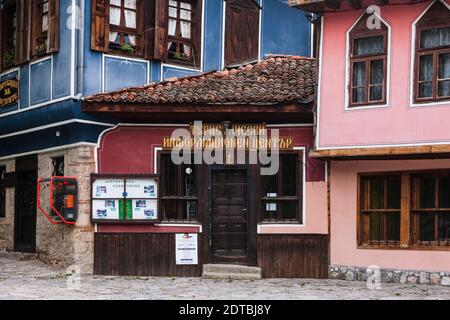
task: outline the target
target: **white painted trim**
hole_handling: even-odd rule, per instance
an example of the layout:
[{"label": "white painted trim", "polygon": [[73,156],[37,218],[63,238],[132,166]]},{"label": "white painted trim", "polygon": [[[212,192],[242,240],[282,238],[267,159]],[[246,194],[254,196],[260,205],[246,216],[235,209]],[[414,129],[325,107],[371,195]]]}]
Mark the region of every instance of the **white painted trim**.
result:
[{"label": "white painted trim", "polygon": [[47,129],[50,128],[64,125],[72,123],[80,123],[93,125],[104,126],[110,126],[108,127],[115,126],[112,124],[99,122],[81,119],[69,119],[71,120],[67,120],[53,123],[28,129],[7,134],[3,135],[0,135],[0,139],[2,139],[10,137],[29,133]]},{"label": "white painted trim", "polygon": [[222,0],[222,29],[221,48],[221,56],[220,69],[223,70],[225,66],[224,62],[225,56],[225,30],[226,10],[226,6],[227,4],[225,0]]},{"label": "white painted trim", "polygon": [[[304,228],[307,226],[304,224],[282,224],[284,223],[276,224],[272,224],[258,223],[257,228],[257,234],[273,234],[273,232],[263,232],[261,229],[268,227],[272,229],[291,228],[295,229],[298,228]],[[286,232],[284,232],[280,234],[289,234]]]},{"label": "white painted trim", "polygon": [[160,152],[164,149],[161,147],[157,147],[155,146],[153,151],[154,163],[154,171],[153,169],[154,174],[159,174],[158,169],[158,152]]},{"label": "white painted trim", "polygon": [[425,107],[438,106],[445,105],[450,106],[450,98],[449,100],[433,102],[415,103],[414,100],[415,74],[415,70],[416,60],[415,62],[416,54],[415,55],[416,47],[416,30],[417,32],[416,25],[421,19],[437,1],[438,1],[445,5],[448,10],[450,10],[450,5],[446,1],[440,0],[436,0],[431,2],[428,6],[419,16],[412,24],[411,44],[410,77],[410,108],[421,107]]},{"label": "white painted trim", "polygon": [[177,127],[187,127],[190,125],[188,124],[169,124],[153,123],[155,124],[149,123],[145,123],[141,124],[137,123],[120,123],[116,126],[127,126],[146,127],[172,127],[176,126]]},{"label": "white painted trim", "polygon": [[101,144],[101,140],[103,139],[104,135],[113,130],[119,127],[119,124],[118,124],[113,127],[106,129],[100,133],[98,137],[97,142],[95,145],[94,153],[95,169],[95,173],[98,173],[98,149],[100,148]]},{"label": "white painted trim", "polygon": [[16,72],[19,72],[20,75],[20,69],[19,67],[15,67],[13,68],[12,68],[0,73],[0,77],[1,77],[8,74]]},{"label": "white painted trim", "polygon": [[[71,72],[70,79],[70,94],[71,96],[75,96],[75,65],[76,37],[76,23],[77,15],[79,10],[76,10],[76,8],[80,8],[76,5],[76,0],[72,0],[71,25],[72,29],[71,30],[71,55],[70,60],[71,58],[70,74]],[[81,22],[84,29],[84,21],[83,21]]]},{"label": "white painted trim", "polygon": [[258,51],[258,62],[262,60],[260,59],[263,59],[262,54],[262,27],[263,23],[262,22],[263,16],[262,14],[263,10],[264,0],[260,0],[259,3],[259,4],[261,8],[259,10],[259,28]]},{"label": "white painted trim", "polygon": [[350,149],[366,149],[384,147],[412,147],[416,146],[445,145],[450,145],[450,141],[446,141],[448,142],[428,142],[416,143],[394,144],[381,144],[369,145],[365,145],[337,146],[333,146],[321,147],[315,149],[317,150],[329,150]]},{"label": "white painted trim", "polygon": [[281,124],[267,124],[266,126],[267,128],[278,127],[312,127],[315,125],[312,123],[296,123],[294,124],[285,123]]},{"label": "white painted trim", "polygon": [[81,142],[77,143],[71,144],[61,146],[44,149],[37,150],[18,154],[10,155],[2,157],[0,157],[0,161],[4,160],[13,159],[13,158],[25,156],[30,155],[44,153],[62,150],[68,149],[81,146],[91,146],[95,147],[96,145],[95,143]]},{"label": "white painted trim", "polygon": [[155,226],[158,227],[186,227],[191,228],[193,227],[198,228],[198,233],[202,233],[202,225],[200,224],[178,224],[166,223],[162,222],[160,223],[156,223]]},{"label": "white painted trim", "polygon": [[322,89],[322,72],[323,66],[322,68],[323,54],[323,37],[325,25],[324,20],[325,20],[323,14],[321,18],[320,42],[320,46],[319,51],[320,49],[318,60],[318,75],[317,98],[317,120],[316,127],[317,125],[316,131],[315,144],[314,142],[315,148],[319,148],[320,122],[320,109],[321,105]]},{"label": "white painted trim", "polygon": [[106,71],[105,62],[106,58],[110,58],[119,60],[128,61],[132,61],[140,63],[145,63],[147,68],[146,77],[146,84],[150,83],[150,72],[149,70],[151,66],[150,65],[150,61],[148,60],[138,58],[119,56],[121,55],[106,54],[102,54],[101,71],[101,87],[102,93],[105,93],[106,75]]},{"label": "white painted trim", "polygon": [[345,70],[346,74],[345,79],[345,86],[344,91],[345,95],[344,102],[344,110],[348,112],[363,109],[369,109],[384,108],[389,107],[390,103],[390,94],[391,62],[392,58],[391,53],[391,33],[392,33],[390,24],[389,24],[376,12],[373,13],[380,21],[386,25],[388,30],[387,53],[387,60],[386,89],[386,98],[386,103],[382,104],[370,105],[366,105],[355,107],[349,107],[350,99],[349,95],[350,77],[350,47],[351,49],[350,40],[350,34],[353,29],[360,21],[366,13],[366,10],[362,14],[350,28],[346,34],[346,61]]},{"label": "white painted trim", "polygon": [[315,25],[312,23],[310,23],[310,57],[313,58],[314,50],[314,35]]}]

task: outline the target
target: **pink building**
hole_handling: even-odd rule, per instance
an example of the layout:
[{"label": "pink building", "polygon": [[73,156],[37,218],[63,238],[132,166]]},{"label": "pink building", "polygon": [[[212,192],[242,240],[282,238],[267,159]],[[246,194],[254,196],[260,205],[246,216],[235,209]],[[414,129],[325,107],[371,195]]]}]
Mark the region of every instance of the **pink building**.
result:
[{"label": "pink building", "polygon": [[397,0],[381,6],[379,1],[334,1],[333,8],[330,1],[311,1],[297,0],[292,2],[302,9],[320,15],[315,24],[317,37],[316,46],[320,61],[315,147],[310,156],[328,161],[329,209],[331,236],[330,276],[339,278],[362,279],[368,275],[367,267],[376,266],[381,269],[383,282],[450,283],[450,129],[447,121],[450,117],[450,0],[424,1]]}]

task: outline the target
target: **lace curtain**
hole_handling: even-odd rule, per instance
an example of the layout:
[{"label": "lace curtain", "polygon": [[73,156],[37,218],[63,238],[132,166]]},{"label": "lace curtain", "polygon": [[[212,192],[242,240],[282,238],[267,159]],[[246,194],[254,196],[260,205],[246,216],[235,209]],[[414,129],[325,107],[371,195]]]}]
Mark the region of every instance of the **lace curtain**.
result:
[{"label": "lace curtain", "polygon": [[428,49],[438,47],[446,46],[450,45],[450,27],[446,28],[434,29],[422,31],[421,36],[421,47],[425,49]]},{"label": "lace curtain", "polygon": [[375,36],[377,37],[372,37],[356,39],[354,43],[354,55],[356,56],[369,55],[382,54],[384,51],[384,37],[382,36]]}]

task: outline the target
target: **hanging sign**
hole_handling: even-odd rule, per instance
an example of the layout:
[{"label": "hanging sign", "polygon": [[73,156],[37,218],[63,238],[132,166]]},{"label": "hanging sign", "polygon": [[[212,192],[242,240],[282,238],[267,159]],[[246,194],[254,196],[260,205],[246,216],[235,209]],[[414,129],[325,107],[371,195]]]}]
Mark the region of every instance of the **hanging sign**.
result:
[{"label": "hanging sign", "polygon": [[176,247],[176,265],[198,265],[198,234],[175,234],[176,239],[175,243]]},{"label": "hanging sign", "polygon": [[2,108],[17,103],[19,99],[19,82],[16,76],[15,76],[8,79],[6,79],[0,82],[0,108]]}]

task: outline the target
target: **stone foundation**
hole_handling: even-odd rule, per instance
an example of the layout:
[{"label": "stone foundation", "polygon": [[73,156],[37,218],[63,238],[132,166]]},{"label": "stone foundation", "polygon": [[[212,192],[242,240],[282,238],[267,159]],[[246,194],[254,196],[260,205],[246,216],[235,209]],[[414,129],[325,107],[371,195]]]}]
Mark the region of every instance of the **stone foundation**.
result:
[{"label": "stone foundation", "polygon": [[[15,188],[6,188],[6,207],[5,218],[0,218],[0,252],[9,251],[14,250],[14,214]],[[7,160],[9,161],[0,162],[0,165],[6,166],[6,173],[15,172],[15,160]]]},{"label": "stone foundation", "polygon": [[[381,283],[419,284],[450,286],[450,272],[441,272],[419,271],[406,270],[388,269],[380,269],[380,273]],[[331,265],[329,268],[329,279],[335,279],[351,281],[366,281],[376,273],[373,269],[364,267],[353,267],[337,265]]]}]

